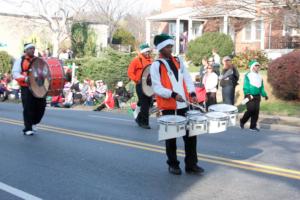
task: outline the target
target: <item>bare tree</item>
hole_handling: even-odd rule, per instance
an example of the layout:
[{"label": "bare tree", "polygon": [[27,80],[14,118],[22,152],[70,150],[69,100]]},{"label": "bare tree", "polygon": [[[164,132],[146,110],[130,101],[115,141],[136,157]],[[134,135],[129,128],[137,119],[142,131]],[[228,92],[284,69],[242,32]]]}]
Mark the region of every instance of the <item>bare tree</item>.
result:
[{"label": "bare tree", "polygon": [[[228,13],[235,10],[242,10],[255,17],[263,17],[267,20],[273,20],[282,21],[288,18],[290,26],[294,28],[300,29],[300,0],[195,0],[195,5],[202,13],[206,11],[208,12],[212,10],[221,10]],[[207,9],[202,9],[205,7]]]},{"label": "bare tree", "polygon": [[95,15],[100,17],[102,22],[108,26],[109,28],[109,43],[113,42],[112,41],[112,38],[114,33],[118,27],[119,23],[126,15],[128,13],[133,9],[135,4],[139,2],[141,0],[121,0],[123,1],[117,0],[91,0],[93,11]]},{"label": "bare tree", "polygon": [[[32,9],[28,10],[32,15],[37,14],[38,17],[47,24],[49,28],[52,33],[53,56],[57,56],[59,52],[59,45],[68,38],[70,37],[70,31],[72,22],[79,13],[82,13],[88,2],[88,0],[63,0],[65,1],[57,0],[24,0],[20,1],[14,0],[6,0],[6,2],[17,6],[21,12],[26,9]],[[40,23],[41,20],[32,20],[33,23]]]}]

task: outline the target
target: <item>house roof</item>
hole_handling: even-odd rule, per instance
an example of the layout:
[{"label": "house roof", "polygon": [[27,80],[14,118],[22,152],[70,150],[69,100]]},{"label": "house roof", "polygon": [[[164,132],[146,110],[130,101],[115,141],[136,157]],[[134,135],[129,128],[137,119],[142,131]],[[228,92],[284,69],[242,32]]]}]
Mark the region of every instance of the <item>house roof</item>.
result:
[{"label": "house roof", "polygon": [[213,7],[197,7],[199,8],[193,7],[187,7],[183,8],[180,8],[174,9],[170,11],[164,12],[157,15],[149,16],[151,17],[146,18],[147,20],[160,22],[163,21],[169,21],[179,19],[183,20],[187,20],[191,18],[193,19],[204,20],[207,18],[219,17],[223,17],[226,15],[230,17],[249,18],[255,18],[255,16],[249,12],[239,9],[238,9],[227,11],[225,9]]},{"label": "house roof", "polygon": [[203,7],[198,9],[198,13],[197,16],[193,16],[195,17],[205,19],[205,18],[222,17],[227,15],[229,17],[250,18],[255,18],[255,13],[248,12],[242,9],[237,9],[227,10],[223,8],[217,7],[212,7],[206,8],[208,7]]},{"label": "house roof", "polygon": [[166,21],[175,20],[179,18],[180,19],[186,19],[186,20],[192,17],[198,13],[199,12],[196,8],[190,7],[186,7],[184,8],[180,8],[174,9],[170,11],[165,12],[155,15],[151,16],[145,19],[152,21]]}]

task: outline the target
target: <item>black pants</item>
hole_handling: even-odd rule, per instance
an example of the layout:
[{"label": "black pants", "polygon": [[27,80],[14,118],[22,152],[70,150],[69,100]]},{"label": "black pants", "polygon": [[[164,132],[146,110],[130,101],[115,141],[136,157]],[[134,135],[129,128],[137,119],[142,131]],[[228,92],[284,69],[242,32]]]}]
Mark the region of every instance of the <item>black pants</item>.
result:
[{"label": "black pants", "polygon": [[152,101],[152,97],[149,97],[144,94],[142,90],[142,86],[141,84],[137,84],[136,86],[136,90],[138,98],[138,102],[137,105],[140,106],[140,111],[137,117],[137,120],[140,124],[149,125],[149,111]]},{"label": "black pants", "polygon": [[28,87],[21,87],[21,95],[23,107],[23,113],[24,125],[25,127],[23,131],[25,132],[26,131],[32,130],[32,125],[34,125],[38,124],[41,120],[44,114],[46,105],[46,98],[38,98],[34,97]]},{"label": "black pants", "polygon": [[[190,137],[188,137],[189,132],[187,131],[186,135],[184,136],[183,137],[185,149],[185,164],[186,168],[190,168],[197,164],[198,160],[197,157],[197,138],[196,136]],[[177,148],[176,142],[176,138],[172,139],[169,139],[165,141],[166,149],[166,153],[168,158],[167,163],[170,166],[179,166],[179,161],[177,160],[177,156],[176,152]],[[185,116],[185,114],[188,110],[186,107],[185,109],[181,109],[177,110],[177,115]],[[171,115],[175,114],[175,110],[165,110],[161,112],[164,115]]]},{"label": "black pants", "polygon": [[259,115],[260,103],[261,97],[259,96],[253,96],[253,99],[249,101],[246,105],[247,106],[247,110],[242,118],[240,122],[244,124],[251,118],[250,128],[256,128]]},{"label": "black pants", "polygon": [[235,91],[235,86],[231,85],[226,86],[222,87],[222,93],[223,103],[231,105],[234,105]]},{"label": "black pants", "polygon": [[207,108],[211,105],[217,104],[216,96],[216,92],[207,92],[206,97],[207,98],[206,102],[206,106]]}]

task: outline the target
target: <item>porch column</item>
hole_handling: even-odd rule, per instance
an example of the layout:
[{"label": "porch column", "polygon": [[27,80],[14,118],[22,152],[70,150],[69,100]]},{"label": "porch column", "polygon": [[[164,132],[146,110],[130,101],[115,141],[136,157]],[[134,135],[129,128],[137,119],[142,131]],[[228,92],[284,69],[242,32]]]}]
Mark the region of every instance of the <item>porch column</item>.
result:
[{"label": "porch column", "polygon": [[265,25],[264,20],[262,17],[261,24],[261,50],[264,50],[265,48]]},{"label": "porch column", "polygon": [[193,23],[192,25],[193,22],[191,18],[189,18],[188,23],[188,41],[190,41],[194,38],[193,31]]},{"label": "porch column", "polygon": [[180,20],[178,17],[176,20],[176,46],[175,44],[176,48],[175,54],[178,55],[179,55],[180,51]]},{"label": "porch column", "polygon": [[151,24],[150,20],[146,20],[146,41],[150,46],[151,44]]},{"label": "porch column", "polygon": [[227,35],[228,33],[228,15],[225,15],[224,18],[223,29],[223,33]]}]

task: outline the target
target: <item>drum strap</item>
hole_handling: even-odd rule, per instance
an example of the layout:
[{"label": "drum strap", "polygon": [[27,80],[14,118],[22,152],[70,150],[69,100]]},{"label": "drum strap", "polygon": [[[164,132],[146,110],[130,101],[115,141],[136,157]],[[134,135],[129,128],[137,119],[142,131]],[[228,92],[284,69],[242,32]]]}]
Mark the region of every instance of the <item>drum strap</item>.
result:
[{"label": "drum strap", "polygon": [[[31,58],[26,56],[22,56],[21,59],[21,65],[22,73],[27,72],[28,72],[28,71],[30,68],[32,63],[35,59],[36,57]],[[25,64],[28,65],[26,70],[25,68]],[[27,61],[27,63],[24,62]]]}]

